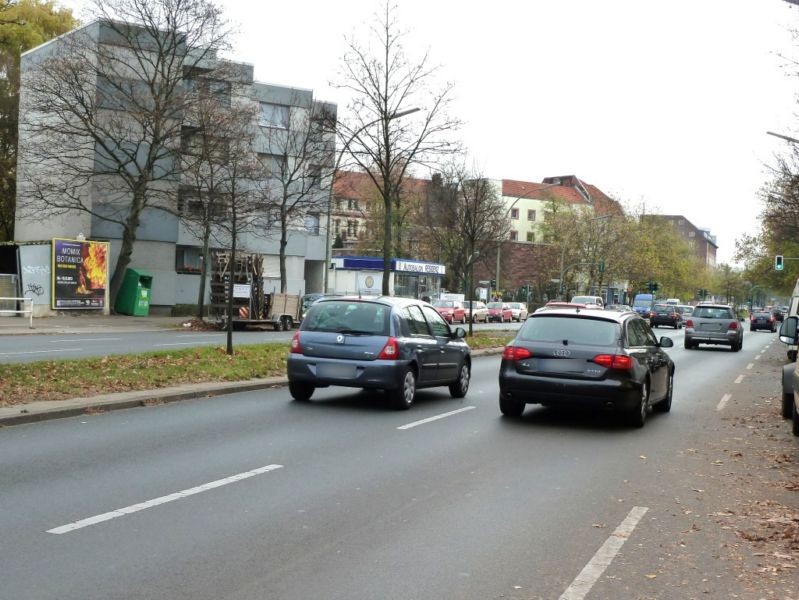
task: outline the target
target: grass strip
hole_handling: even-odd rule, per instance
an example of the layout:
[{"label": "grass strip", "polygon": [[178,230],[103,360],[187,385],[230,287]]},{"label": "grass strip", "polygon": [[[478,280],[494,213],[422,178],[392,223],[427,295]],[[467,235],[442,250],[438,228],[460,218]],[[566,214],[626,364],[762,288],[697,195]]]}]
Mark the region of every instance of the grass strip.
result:
[{"label": "grass strip", "polygon": [[[194,348],[92,358],[42,361],[2,365],[0,380],[0,406],[20,405],[36,401],[59,400],[121,392],[154,389],[189,383],[250,380],[285,375],[288,344],[282,342],[235,346],[233,356],[226,355],[224,346],[214,347],[205,346]],[[512,339],[515,334],[499,331],[478,332],[467,341],[473,350],[485,348],[502,347]]]}]

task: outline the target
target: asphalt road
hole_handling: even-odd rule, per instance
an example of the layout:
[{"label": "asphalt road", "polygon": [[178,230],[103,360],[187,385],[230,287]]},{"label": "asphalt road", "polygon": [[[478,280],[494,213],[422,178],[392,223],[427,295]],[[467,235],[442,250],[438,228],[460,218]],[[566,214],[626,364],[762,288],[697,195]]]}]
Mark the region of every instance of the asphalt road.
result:
[{"label": "asphalt road", "polygon": [[[195,347],[207,345],[226,345],[226,332],[211,331],[197,332],[176,330],[172,331],[121,332],[110,329],[105,333],[81,333],[66,335],[10,335],[0,336],[0,363],[14,363],[102,356]],[[273,342],[290,342],[294,331],[284,332],[249,330],[234,332],[234,344],[255,344]],[[474,330],[518,330],[520,323],[492,324],[474,324]]]},{"label": "asphalt road", "polygon": [[[393,412],[380,395],[339,388],[318,389],[311,403],[292,402],[283,388],[0,429],[0,597],[69,600],[112,599],[305,600],[555,598],[641,598],[636,587],[613,587],[632,571],[644,573],[662,558],[663,530],[683,482],[678,474],[652,464],[672,464],[721,417],[738,382],[776,335],[747,333],[742,353],[719,348],[669,349],[677,365],[672,413],[652,415],[643,429],[629,429],[611,414],[566,412],[530,406],[520,421],[501,418],[497,405],[498,356],[475,359],[471,391],[464,400],[452,400],[445,390],[423,390],[411,411]],[[689,597],[658,587],[666,584],[641,577],[651,598]],[[594,587],[590,580],[618,544],[625,544]],[[692,565],[701,576],[714,565]]]}]

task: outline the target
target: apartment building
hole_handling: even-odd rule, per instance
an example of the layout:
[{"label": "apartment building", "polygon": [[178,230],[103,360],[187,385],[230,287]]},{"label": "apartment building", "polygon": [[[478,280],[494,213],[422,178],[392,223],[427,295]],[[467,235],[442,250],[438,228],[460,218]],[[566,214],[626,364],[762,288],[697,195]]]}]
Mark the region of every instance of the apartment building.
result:
[{"label": "apartment building", "polygon": [[696,226],[683,215],[663,215],[649,214],[645,217],[654,221],[667,223],[673,227],[675,232],[688,242],[693,248],[696,256],[701,263],[709,267],[715,267],[718,247],[715,236],[711,234],[709,229],[701,228]]},{"label": "apartment building", "polygon": [[[42,290],[37,302],[40,314],[51,302],[51,238],[79,238],[109,242],[111,269],[119,256],[123,232],[119,216],[131,201],[130,191],[119,180],[126,173],[110,172],[103,164],[109,146],[127,150],[142,140],[114,139],[110,145],[103,140],[86,140],[79,150],[63,156],[88,166],[85,181],[70,181],[63,193],[78,199],[85,210],[58,210],[36,211],[37,192],[60,176],[56,168],[35,159],[37,125],[55,117],[33,103],[25,84],[43,61],[59,54],[70,42],[70,36],[85,36],[105,52],[127,53],[126,37],[119,34],[121,25],[95,21],[25,53],[22,57],[22,78],[18,161],[21,175],[17,193],[16,244],[0,249],[4,256],[16,252],[20,293],[27,288]],[[203,85],[216,96],[223,107],[251,108],[252,151],[264,167],[258,181],[242,177],[241,188],[279,188],[278,173],[299,164],[300,154],[294,154],[292,141],[303,134],[303,129],[323,115],[328,125],[335,122],[337,105],[317,100],[312,90],[254,81],[252,65],[221,60],[211,53],[185,67],[182,84],[187,93]],[[139,216],[130,266],[152,273],[151,312],[169,312],[175,305],[196,303],[199,295],[202,237],[189,217],[203,210],[204,196],[193,191],[187,173],[178,171],[159,180],[148,190],[153,198]],[[318,146],[322,148],[313,164],[303,165],[292,185],[307,186],[301,210],[294,210],[288,220],[288,236],[285,248],[288,292],[300,294],[322,290],[325,269],[326,241],[326,207],[330,192],[330,170],[335,153],[334,131],[330,128],[319,130]],[[279,260],[280,229],[277,216],[270,211],[238,236],[237,248],[265,255],[265,291],[280,290]],[[139,117],[122,102],[110,102],[108,88],[141,85],[120,72],[119,77],[88,82],[86,92],[89,102],[98,102],[97,118],[135,125]],[[186,114],[176,113],[174,119],[183,120],[180,138],[155,166],[173,170],[182,153],[190,152],[192,134],[198,129]],[[231,235],[222,227],[215,227],[211,248],[228,249]],[[131,152],[135,161],[148,150],[145,145]]]}]

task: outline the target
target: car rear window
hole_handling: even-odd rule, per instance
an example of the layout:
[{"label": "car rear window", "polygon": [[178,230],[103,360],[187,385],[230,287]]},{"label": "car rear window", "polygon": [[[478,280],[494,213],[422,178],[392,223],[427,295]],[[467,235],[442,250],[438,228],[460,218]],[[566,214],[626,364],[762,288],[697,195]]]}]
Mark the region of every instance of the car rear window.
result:
[{"label": "car rear window", "polygon": [[724,319],[733,319],[732,311],[728,308],[720,307],[696,307],[693,312],[693,316],[699,318]]},{"label": "car rear window", "polygon": [[503,308],[503,304],[501,303],[493,302],[487,304],[487,308],[492,309],[499,309]]},{"label": "car rear window", "polygon": [[390,319],[391,307],[381,304],[351,300],[323,301],[313,304],[302,324],[301,329],[305,330],[335,332],[348,332],[377,335],[388,335]]},{"label": "car rear window", "polygon": [[614,345],[620,336],[620,325],[615,322],[597,319],[578,317],[546,315],[542,313],[540,315],[528,319],[517,335],[517,339],[532,342],[565,342],[577,344],[606,346]]}]

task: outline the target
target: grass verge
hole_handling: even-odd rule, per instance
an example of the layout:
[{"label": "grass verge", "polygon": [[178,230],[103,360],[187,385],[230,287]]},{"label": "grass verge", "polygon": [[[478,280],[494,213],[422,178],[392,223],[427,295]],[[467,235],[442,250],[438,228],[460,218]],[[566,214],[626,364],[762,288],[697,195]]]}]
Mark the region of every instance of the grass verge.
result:
[{"label": "grass verge", "polygon": [[[235,355],[227,356],[224,347],[202,347],[178,350],[153,352],[130,355],[112,355],[99,358],[47,361],[3,365],[0,381],[0,406],[17,405],[46,400],[59,400],[120,392],[153,389],[188,383],[249,380],[285,375],[288,343],[270,343],[266,344],[235,346]],[[472,350],[504,346],[513,338],[513,334],[499,331],[479,332],[467,340]]]}]

